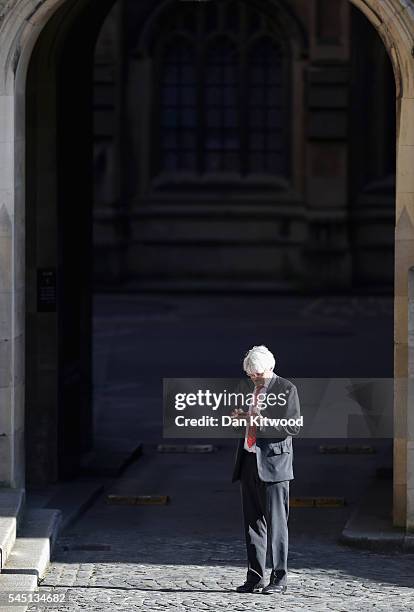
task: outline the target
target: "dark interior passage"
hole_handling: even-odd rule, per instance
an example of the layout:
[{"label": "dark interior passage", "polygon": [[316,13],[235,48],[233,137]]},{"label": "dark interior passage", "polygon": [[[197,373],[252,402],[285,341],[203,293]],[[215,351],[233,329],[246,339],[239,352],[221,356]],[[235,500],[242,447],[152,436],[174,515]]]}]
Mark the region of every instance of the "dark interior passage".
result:
[{"label": "dark interior passage", "polygon": [[[313,22],[299,2],[255,2],[165,3],[161,6],[125,1],[68,3],[54,17],[36,45],[29,72],[27,107],[28,130],[27,167],[27,358],[28,480],[33,486],[82,473],[82,457],[93,450],[96,434],[116,433],[101,416],[114,414],[122,436],[135,430],[140,439],[153,435],[139,419],[123,420],[121,404],[128,416],[142,400],[152,405],[151,424],[161,423],[159,393],[163,376],[240,376],[240,358],[252,344],[263,343],[274,351],[282,376],[392,376],[395,146],[395,89],[390,62],[380,39],[365,17],[344,1],[339,20],[329,13]],[[55,279],[56,299],[46,304],[39,300],[44,279]],[[382,104],[369,105],[366,100],[377,100],[382,91]]]}]

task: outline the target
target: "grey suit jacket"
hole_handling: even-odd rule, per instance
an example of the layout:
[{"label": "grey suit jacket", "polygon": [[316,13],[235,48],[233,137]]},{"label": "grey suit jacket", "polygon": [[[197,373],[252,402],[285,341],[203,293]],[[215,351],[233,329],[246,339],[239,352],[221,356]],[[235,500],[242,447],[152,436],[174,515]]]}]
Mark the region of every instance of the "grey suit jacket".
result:
[{"label": "grey suit jacket", "polygon": [[[299,434],[299,428],[269,425],[261,430],[257,429],[256,448],[256,458],[259,478],[263,481],[274,482],[293,479],[293,445],[292,436]],[[261,416],[267,416],[271,418],[298,418],[300,414],[300,405],[296,386],[288,380],[277,375],[273,374],[266,393],[285,393],[287,400],[286,406],[269,406],[260,412]],[[244,445],[245,425],[239,428],[242,436],[237,445],[232,480],[234,482],[240,479],[240,473],[241,459]],[[251,392],[254,387],[252,382],[246,380],[246,386],[242,392]],[[261,437],[261,432],[268,434],[274,430],[274,437]]]}]

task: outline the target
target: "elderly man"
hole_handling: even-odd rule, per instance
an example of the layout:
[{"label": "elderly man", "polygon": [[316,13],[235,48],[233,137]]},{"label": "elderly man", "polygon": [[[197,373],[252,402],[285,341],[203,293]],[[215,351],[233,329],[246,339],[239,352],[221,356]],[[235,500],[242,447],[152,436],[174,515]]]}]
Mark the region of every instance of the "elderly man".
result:
[{"label": "elderly man", "polygon": [[[232,416],[236,421],[242,435],[238,443],[232,481],[240,480],[241,496],[248,564],[246,583],[236,588],[238,592],[261,592],[265,594],[283,593],[287,587],[288,527],[289,501],[289,481],[293,479],[293,452],[292,435],[298,434],[299,426],[274,426],[274,418],[298,419],[300,415],[300,408],[297,390],[294,384],[274,373],[275,360],[273,355],[266,346],[254,346],[244,357],[243,368],[250,380],[246,384],[243,393],[253,393],[253,400],[246,415],[246,410],[238,408],[233,411]],[[265,585],[265,574],[268,543],[269,543],[272,570],[269,584]],[[258,415],[271,419],[271,425],[254,425],[249,415]],[[271,406],[270,395],[279,402]],[[263,398],[268,398],[267,406]],[[268,419],[261,419],[265,424]]]}]

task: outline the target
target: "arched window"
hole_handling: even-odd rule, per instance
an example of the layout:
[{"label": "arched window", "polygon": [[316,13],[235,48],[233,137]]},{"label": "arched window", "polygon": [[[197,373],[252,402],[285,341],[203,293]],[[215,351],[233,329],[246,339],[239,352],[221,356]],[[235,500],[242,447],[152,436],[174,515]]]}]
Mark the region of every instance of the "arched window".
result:
[{"label": "arched window", "polygon": [[160,127],[159,134],[161,139],[160,148],[161,171],[196,171],[196,135],[197,119],[196,96],[196,77],[194,61],[194,53],[191,45],[180,39],[171,41],[164,50],[161,82],[160,119]]},{"label": "arched window", "polygon": [[286,153],[288,146],[285,127],[286,113],[286,105],[284,101],[285,93],[283,79],[283,59],[279,48],[271,39],[266,37],[255,43],[249,50],[247,63],[248,125],[248,147],[249,151],[248,166],[252,171],[267,174],[286,174],[288,170]]},{"label": "arched window", "polygon": [[152,177],[170,173],[190,175],[190,177],[236,175],[242,177],[253,175],[278,176],[288,177],[290,172],[289,155],[289,83],[287,66],[289,59],[275,32],[274,23],[267,17],[239,1],[198,3],[178,2],[169,18],[163,15],[162,23],[168,25],[168,34],[160,27],[157,31],[156,74],[159,82],[154,91],[155,103],[153,107],[155,131]]},{"label": "arched window", "polygon": [[200,122],[206,125],[205,135],[202,141],[202,165],[206,172],[240,171],[240,132],[238,78],[239,71],[237,47],[227,40],[214,40],[210,44],[206,54],[203,103],[204,111],[200,117]]}]

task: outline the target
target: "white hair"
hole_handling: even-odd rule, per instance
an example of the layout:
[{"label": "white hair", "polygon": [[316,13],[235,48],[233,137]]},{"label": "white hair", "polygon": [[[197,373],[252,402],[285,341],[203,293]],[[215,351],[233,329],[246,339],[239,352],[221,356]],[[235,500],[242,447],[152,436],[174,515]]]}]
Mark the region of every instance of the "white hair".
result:
[{"label": "white hair", "polygon": [[246,373],[250,374],[253,372],[262,372],[266,370],[273,370],[275,366],[275,360],[274,356],[268,348],[263,345],[253,347],[247,352],[243,362],[243,368]]}]

